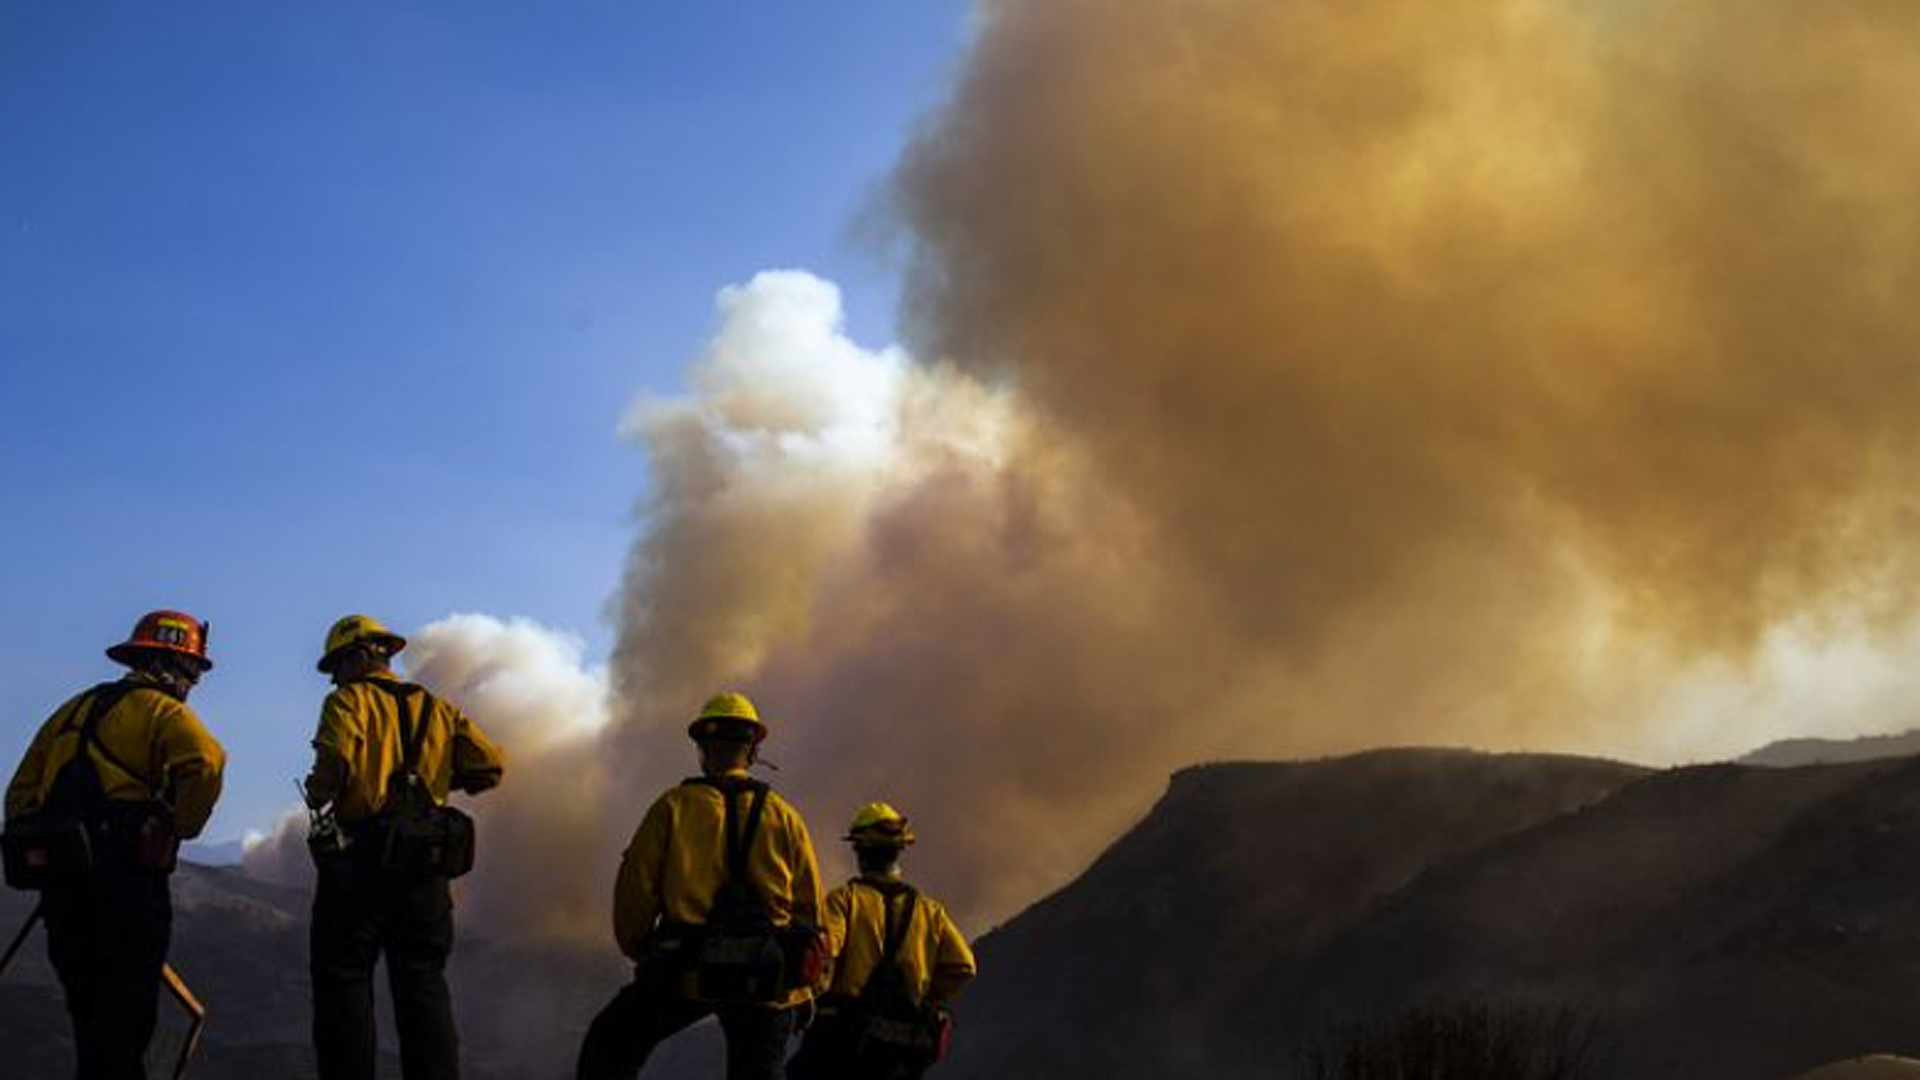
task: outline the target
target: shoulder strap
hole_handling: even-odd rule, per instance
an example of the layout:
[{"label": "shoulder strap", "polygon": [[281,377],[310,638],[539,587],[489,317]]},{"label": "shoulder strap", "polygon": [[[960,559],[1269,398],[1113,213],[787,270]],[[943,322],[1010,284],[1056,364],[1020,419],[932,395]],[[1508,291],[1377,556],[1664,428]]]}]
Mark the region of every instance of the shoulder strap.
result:
[{"label": "shoulder strap", "polygon": [[98,739],[98,727],[105,715],[121,700],[139,687],[122,680],[99,684],[90,691],[83,716],[79,723],[79,741],[75,754],[75,760],[94,770],[88,751],[90,747],[95,748],[117,769],[145,785],[153,795],[153,782],[139,771],[130,767]]},{"label": "shoulder strap", "polygon": [[[892,979],[899,978],[896,961],[912,921],[918,900],[918,892],[910,886],[903,883],[897,888],[888,888],[862,878],[855,878],[855,882],[872,890],[880,896],[884,913],[884,918],[881,937],[882,950],[874,968],[875,975],[869,977],[859,996],[866,997],[870,993],[880,993]],[[892,978],[878,977],[882,972]]]},{"label": "shoulder strap", "polygon": [[[402,776],[417,776],[419,755],[422,746],[433,699],[430,693],[416,684],[384,679],[365,679],[365,683],[376,687],[394,698],[399,716],[402,744]],[[416,690],[420,695],[421,706],[417,716],[413,708],[413,695]]]},{"label": "shoulder strap", "polygon": [[731,792],[724,793],[727,808],[728,828],[728,871],[730,876],[741,881],[746,881],[746,865],[751,844],[758,831],[769,792],[768,785],[755,782],[750,785],[751,795],[744,823],[737,837],[733,833],[732,824],[734,800]]},{"label": "shoulder strap", "polygon": [[[919,894],[909,886],[900,892],[901,902],[896,906],[891,897],[885,897],[886,917],[884,942],[881,962],[887,964],[893,963],[911,925]],[[900,912],[897,921],[895,915],[896,909]]]},{"label": "shoulder strap", "polygon": [[[698,785],[714,788],[721,796],[723,807],[723,868],[725,876],[720,884],[723,891],[735,883],[755,894],[746,874],[746,865],[752,842],[758,831],[770,791],[766,783],[752,779],[699,776],[684,780],[682,785]],[[738,820],[735,796],[743,791],[751,794],[743,822]]]}]

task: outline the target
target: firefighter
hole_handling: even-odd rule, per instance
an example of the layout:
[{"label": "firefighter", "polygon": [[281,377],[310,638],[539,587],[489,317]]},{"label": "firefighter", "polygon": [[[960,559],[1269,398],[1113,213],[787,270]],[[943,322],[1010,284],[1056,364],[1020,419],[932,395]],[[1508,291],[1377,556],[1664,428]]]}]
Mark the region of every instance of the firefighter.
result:
[{"label": "firefighter", "polygon": [[[374,1080],[377,1066],[372,968],[384,953],[399,1038],[402,1071],[407,1080],[451,1080],[458,1076],[458,1041],[444,969],[454,940],[449,876],[465,869],[421,864],[404,856],[412,806],[435,822],[468,820],[444,805],[452,789],[475,795],[497,786],[504,770],[501,753],[476,724],[455,706],[395,676],[390,662],[406,641],[367,615],[348,615],[331,625],[317,667],[336,687],[325,699],[313,745],[316,757],[304,787],[308,804],[327,826],[309,837],[318,874],[309,939],[314,1041],[321,1080]],[[470,865],[472,834],[467,824],[465,856]]]},{"label": "firefighter", "polygon": [[801,816],[783,798],[747,773],[769,728],[743,694],[728,692],[711,697],[688,728],[699,752],[701,774],[665,792],[648,810],[624,854],[615,885],[613,923],[617,945],[635,964],[635,976],[594,1019],[583,1041],[577,1069],[579,1080],[633,1080],[660,1041],[716,1012],[726,1040],[729,1080],[771,1080],[778,1075],[797,1016],[809,1003],[820,960],[822,890],[813,846]]},{"label": "firefighter", "polygon": [[973,953],[941,903],[908,885],[901,872],[900,857],[916,839],[908,820],[884,801],[859,808],[844,838],[852,844],[860,873],[828,894],[826,930],[833,961],[815,1021],[787,1069],[788,1080],[908,1080],[922,1075],[944,1052],[951,1029],[950,1003],[977,972]]},{"label": "firefighter", "polygon": [[10,831],[29,820],[64,815],[85,829],[91,851],[82,864],[57,869],[41,888],[50,959],[61,982],[73,1026],[79,1080],[144,1078],[143,1055],[154,1030],[173,917],[169,881],[179,841],[200,834],[220,794],[225,753],[185,702],[211,664],[206,648],[208,625],[183,612],[162,609],[140,617],[128,639],[105,650],[108,657],[130,669],[119,681],[100,684],[68,700],[42,725],[7,788],[4,802]]}]

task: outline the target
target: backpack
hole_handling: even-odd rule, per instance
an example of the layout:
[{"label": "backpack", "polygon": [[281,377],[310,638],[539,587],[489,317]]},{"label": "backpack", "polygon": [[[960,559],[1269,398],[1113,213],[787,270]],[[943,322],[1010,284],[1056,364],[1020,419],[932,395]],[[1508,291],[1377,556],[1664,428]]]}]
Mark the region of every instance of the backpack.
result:
[{"label": "backpack", "polygon": [[[685,782],[713,787],[720,792],[724,807],[725,875],[704,926],[681,928],[689,938],[694,996],[704,1001],[770,1004],[782,1000],[794,989],[812,984],[820,974],[824,954],[818,929],[805,925],[775,926],[763,898],[746,875],[746,863],[753,839],[758,831],[770,789],[764,782],[744,779],[699,777]],[[749,795],[744,818],[736,811],[737,795]]]},{"label": "backpack", "polygon": [[855,1075],[877,1078],[916,1076],[946,1056],[952,1036],[952,1020],[945,1008],[914,1000],[897,957],[912,923],[919,896],[911,886],[888,887],[857,878],[853,884],[879,892],[885,914],[882,932],[882,954],[860,993],[841,1010],[850,1026],[850,1055]]},{"label": "backpack", "polygon": [[35,890],[89,873],[108,862],[143,872],[168,873],[176,866],[179,840],[168,805],[158,798],[140,802],[110,800],[88,749],[95,748],[117,768],[153,789],[153,783],[115,756],[98,738],[98,724],[125,695],[141,687],[122,681],[95,686],[74,713],[81,716],[76,754],[57,772],[41,810],[8,821],[0,838],[6,884],[20,890]]},{"label": "backpack", "polygon": [[[416,878],[436,877],[457,878],[473,869],[475,853],[475,832],[472,817],[455,808],[438,804],[419,772],[418,758],[434,700],[426,690],[413,684],[376,680],[366,680],[395,698],[401,724],[402,768],[390,778],[387,800],[373,827],[381,868],[398,876]],[[411,704],[416,690],[422,706],[417,716]]]}]

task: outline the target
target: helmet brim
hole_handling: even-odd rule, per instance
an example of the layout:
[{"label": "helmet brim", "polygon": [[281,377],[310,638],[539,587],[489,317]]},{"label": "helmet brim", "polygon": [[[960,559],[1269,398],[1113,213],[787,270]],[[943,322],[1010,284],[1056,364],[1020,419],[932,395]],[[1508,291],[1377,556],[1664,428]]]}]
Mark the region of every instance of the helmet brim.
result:
[{"label": "helmet brim", "polygon": [[847,833],[842,839],[856,847],[903,849],[912,846],[915,842],[915,838],[910,829],[900,833],[890,834],[865,830]]},{"label": "helmet brim", "polygon": [[131,668],[140,666],[143,659],[156,655],[180,657],[195,663],[203,674],[214,667],[213,660],[188,650],[159,645],[120,643],[105,649],[106,656],[115,662]]},{"label": "helmet brim", "polygon": [[688,727],[688,737],[697,742],[708,740],[762,742],[770,731],[764,723],[756,719],[729,716],[725,717],[712,716],[696,718]]},{"label": "helmet brim", "polygon": [[364,645],[377,645],[384,648],[386,656],[391,657],[404,649],[407,643],[404,637],[388,632],[367,635],[347,644],[338,647],[325,654],[316,664],[316,670],[324,674],[331,674],[342,656],[351,649]]},{"label": "helmet brim", "polygon": [[914,826],[896,818],[894,825],[888,828],[882,824],[864,824],[847,829],[847,836],[840,836],[842,840],[855,847],[914,847]]}]

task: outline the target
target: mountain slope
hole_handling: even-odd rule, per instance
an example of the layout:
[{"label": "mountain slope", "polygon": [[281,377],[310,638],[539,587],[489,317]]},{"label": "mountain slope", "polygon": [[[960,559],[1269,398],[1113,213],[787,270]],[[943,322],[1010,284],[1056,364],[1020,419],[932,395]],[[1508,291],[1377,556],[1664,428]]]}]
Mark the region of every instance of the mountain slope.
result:
[{"label": "mountain slope", "polygon": [[[965,1038],[947,1077],[1195,1077],[1218,1074],[1279,1076],[1327,1027],[1437,1000],[1570,1005],[1597,1018],[1606,1047],[1605,1076],[1764,1079],[1868,1050],[1914,1050],[1908,1005],[1920,971],[1920,763],[1902,761],[1782,770],[1721,766],[1648,773],[1602,762],[1392,753],[1216,776],[1183,774],[1153,814],[1075,884],[982,942],[980,992],[962,1003]],[[1204,842],[1222,805],[1289,809],[1299,829],[1245,828],[1220,845]],[[1179,894],[1163,915],[1141,898]],[[1532,785],[1516,788],[1512,770],[1532,768]]]},{"label": "mountain slope", "polygon": [[1815,764],[1839,764],[1913,756],[1920,753],[1920,730],[1911,730],[1896,734],[1857,737],[1852,739],[1797,738],[1773,742],[1738,759],[1738,763],[1776,767],[1790,767]]},{"label": "mountain slope", "polygon": [[946,1077],[1170,1077],[1206,1073],[1236,1041],[1219,1030],[1237,1003],[1268,992],[1273,973],[1298,969],[1377,901],[1437,861],[1592,802],[1646,772],[1638,767],[1575,758],[1438,751],[1384,751],[1317,763],[1212,765],[1178,772],[1158,806],[1075,883],[979,942],[983,976],[961,1004],[961,1038]]}]

